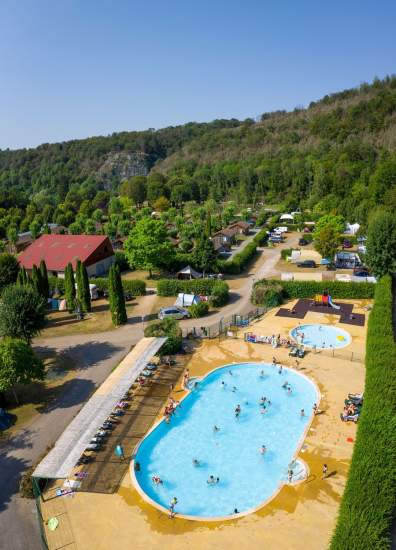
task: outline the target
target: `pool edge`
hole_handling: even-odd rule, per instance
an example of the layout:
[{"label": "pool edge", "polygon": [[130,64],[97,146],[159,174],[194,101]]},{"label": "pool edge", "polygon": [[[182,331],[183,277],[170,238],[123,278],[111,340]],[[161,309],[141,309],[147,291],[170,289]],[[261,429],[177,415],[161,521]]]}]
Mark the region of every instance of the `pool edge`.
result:
[{"label": "pool edge", "polygon": [[[290,483],[286,482],[281,482],[278,487],[271,496],[255,507],[236,514],[230,514],[226,516],[212,516],[208,517],[187,515],[183,514],[175,513],[174,519],[184,519],[192,521],[209,522],[222,522],[241,518],[256,512],[260,510],[276,497],[284,486],[297,486],[304,482],[309,476],[310,470],[308,465],[304,459],[298,456],[300,453],[305,439],[312,424],[315,414],[311,412],[309,421],[297,445],[295,454],[291,457],[291,461],[296,460],[303,462],[306,468],[307,478]],[[149,497],[146,492],[142,489],[137,479],[135,471],[135,459],[133,458],[130,462],[129,470],[132,483],[133,486],[144,501],[169,516],[169,509],[161,505]],[[291,367],[281,365],[283,369],[291,371],[303,377],[314,385],[317,395],[317,406],[323,397],[316,382],[303,373]],[[225,364],[208,371],[201,379],[204,379],[214,372],[220,369],[227,368],[237,365],[244,365],[259,364],[272,365],[268,362],[250,362],[237,362]],[[163,417],[155,423],[134,448],[132,455],[136,456],[138,450],[143,442],[161,423],[165,422]],[[186,390],[186,395],[181,398],[180,403],[190,394],[192,390]]]}]

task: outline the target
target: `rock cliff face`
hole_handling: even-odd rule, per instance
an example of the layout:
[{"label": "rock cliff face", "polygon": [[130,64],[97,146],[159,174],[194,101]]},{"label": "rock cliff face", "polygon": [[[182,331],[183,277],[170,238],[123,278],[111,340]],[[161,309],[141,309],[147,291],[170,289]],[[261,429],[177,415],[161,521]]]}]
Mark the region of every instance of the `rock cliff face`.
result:
[{"label": "rock cliff face", "polygon": [[109,153],[103,163],[97,171],[96,176],[105,183],[110,183],[115,180],[121,182],[134,176],[139,175],[147,175],[149,170],[148,165],[148,155],[141,152],[113,152]]}]

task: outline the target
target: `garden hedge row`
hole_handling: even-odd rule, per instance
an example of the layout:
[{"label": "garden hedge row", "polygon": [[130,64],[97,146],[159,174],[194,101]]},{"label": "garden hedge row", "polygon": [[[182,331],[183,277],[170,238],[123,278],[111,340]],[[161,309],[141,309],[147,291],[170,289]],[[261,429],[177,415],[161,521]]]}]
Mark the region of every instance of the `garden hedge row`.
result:
[{"label": "garden hedge row", "polygon": [[214,279],[197,279],[189,280],[167,279],[160,279],[157,284],[157,294],[160,296],[176,296],[180,293],[188,293],[202,295],[211,295],[214,288],[219,287],[219,285],[223,285],[228,289],[227,283]]},{"label": "garden hedge row", "polygon": [[[141,280],[122,280],[122,285],[125,292],[130,292],[134,296],[140,296],[146,294],[146,283]],[[64,286],[64,279],[56,277],[49,277],[49,281],[50,289],[53,290],[57,289],[62,295],[65,289]],[[97,278],[93,279],[90,279],[89,283],[95,284],[99,290],[104,291],[108,291],[108,278]]]},{"label": "garden hedge row", "polygon": [[331,550],[343,550],[347,549],[360,550],[383,550],[391,547],[391,530],[396,504],[395,490],[396,484],[396,349],[392,320],[392,285],[390,276],[386,276],[376,284],[375,303],[369,318],[366,351],[366,373],[364,403],[359,421],[355,445],[347,483],[344,493],[337,523],[330,546]]},{"label": "garden hedge row", "polygon": [[239,274],[251,259],[256,255],[257,251],[257,243],[253,240],[240,252],[236,254],[231,260],[225,261],[218,261],[218,268],[222,273],[231,274]]},{"label": "garden hedge row", "polygon": [[[288,299],[297,298],[311,298],[316,294],[320,294],[326,289],[332,297],[337,299],[372,299],[374,295],[376,284],[363,282],[361,283],[353,283],[337,281],[320,282],[312,281],[279,281],[283,289],[284,297]],[[256,284],[260,284],[259,280]]]}]

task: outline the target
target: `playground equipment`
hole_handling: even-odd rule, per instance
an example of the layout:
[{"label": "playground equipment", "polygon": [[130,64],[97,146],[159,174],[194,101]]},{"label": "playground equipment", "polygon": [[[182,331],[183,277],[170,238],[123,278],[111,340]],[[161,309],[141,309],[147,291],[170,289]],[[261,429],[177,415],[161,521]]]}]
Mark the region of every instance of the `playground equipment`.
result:
[{"label": "playground equipment", "polygon": [[330,296],[327,291],[324,291],[324,293],[315,295],[314,300],[315,305],[326,306],[328,306],[338,310],[340,309],[340,306],[336,305],[332,300],[331,294]]}]

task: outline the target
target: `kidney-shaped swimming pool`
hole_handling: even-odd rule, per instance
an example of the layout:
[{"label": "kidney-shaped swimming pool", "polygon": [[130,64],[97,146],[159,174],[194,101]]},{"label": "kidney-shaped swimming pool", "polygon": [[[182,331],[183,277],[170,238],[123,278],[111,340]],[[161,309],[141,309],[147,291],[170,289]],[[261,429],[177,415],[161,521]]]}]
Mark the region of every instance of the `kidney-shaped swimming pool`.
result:
[{"label": "kidney-shaped swimming pool", "polygon": [[[139,463],[140,470],[132,474],[139,491],[155,505],[167,508],[175,496],[177,500],[175,512],[195,519],[225,517],[238,513],[245,513],[257,508],[274,495],[282,484],[287,482],[288,468],[299,448],[306,429],[311,421],[313,404],[319,400],[318,388],[306,377],[285,367],[280,374],[278,367],[266,364],[249,363],[230,365],[214,370],[198,383],[197,387],[181,402],[168,425],[163,420],[144,438],[137,450],[135,461]],[[163,482],[155,486],[152,476],[158,476]],[[238,417],[234,412],[239,404],[241,410]],[[216,483],[208,483],[212,475]],[[261,453],[262,445],[267,449]],[[263,406],[262,397],[266,398]],[[306,414],[301,415],[302,408]]]}]

